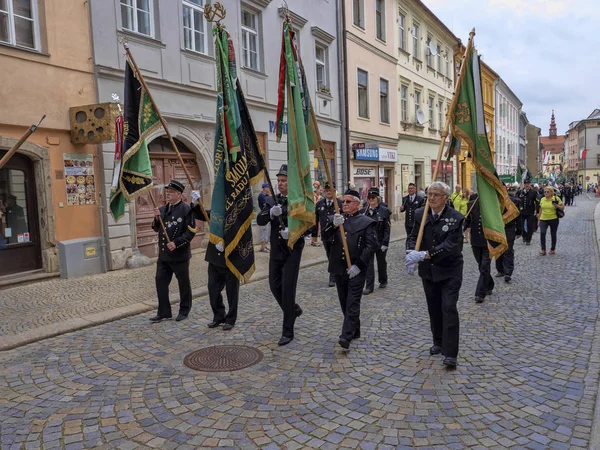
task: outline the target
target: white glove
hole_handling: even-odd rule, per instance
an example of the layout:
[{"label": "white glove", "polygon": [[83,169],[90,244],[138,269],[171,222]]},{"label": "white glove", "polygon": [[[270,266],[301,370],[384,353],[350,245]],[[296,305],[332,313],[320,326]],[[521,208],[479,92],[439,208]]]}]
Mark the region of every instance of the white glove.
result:
[{"label": "white glove", "polygon": [[382,245],[380,249],[382,252],[386,251],[388,248],[388,246]]},{"label": "white glove", "polygon": [[339,214],[334,214],[333,219],[333,224],[336,228],[337,227],[345,222],[343,215]]},{"label": "white glove", "polygon": [[427,252],[423,251],[407,250],[407,253],[405,257],[405,263],[408,267],[409,264],[416,264],[424,260]]},{"label": "white glove", "polygon": [[289,235],[289,231],[287,227],[280,231],[280,233],[281,237],[286,240],[287,240]]},{"label": "white glove", "polygon": [[350,279],[354,278],[355,277],[360,274],[361,270],[358,266],[354,265],[353,265],[348,269],[347,270],[347,274],[348,274]]},{"label": "white glove", "polygon": [[270,210],[270,214],[271,218],[276,217],[281,215],[283,211],[281,206],[277,204],[278,205],[274,205]]},{"label": "white glove", "polygon": [[218,242],[220,243],[216,244],[216,248],[219,252],[223,252],[224,250],[223,244],[222,242]]},{"label": "white glove", "polygon": [[409,275],[414,275],[416,267],[416,264],[407,264],[406,267],[407,267],[407,271]]},{"label": "white glove", "polygon": [[192,199],[192,203],[198,203],[201,197],[200,191],[198,190],[193,190],[191,193]]}]

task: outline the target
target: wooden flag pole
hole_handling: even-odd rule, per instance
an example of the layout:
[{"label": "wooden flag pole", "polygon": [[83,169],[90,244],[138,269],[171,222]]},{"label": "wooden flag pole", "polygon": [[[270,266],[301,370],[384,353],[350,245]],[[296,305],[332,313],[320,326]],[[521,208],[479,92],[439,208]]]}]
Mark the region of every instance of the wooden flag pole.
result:
[{"label": "wooden flag pole", "polygon": [[29,137],[32,134],[36,131],[39,126],[46,116],[44,114],[37,124],[31,125],[29,128],[12,148],[4,155],[0,161],[0,170],[4,166],[19,149],[22,145]]},{"label": "wooden flag pole", "polygon": [[469,216],[472,210],[479,199],[479,195],[475,200],[473,204],[465,216],[465,219]]},{"label": "wooden flag pole", "polygon": [[[472,50],[473,44],[473,39],[475,35],[475,28],[473,28],[469,35],[469,40],[463,57],[459,75],[455,87],[455,91],[447,112],[444,126],[442,130],[441,142],[439,146],[436,165],[433,176],[433,183],[437,178],[444,147],[450,125],[450,119],[452,112],[457,104],[462,82],[466,68],[465,60]],[[415,251],[419,251],[422,242],[425,224],[430,207],[429,195],[427,198],[419,230],[415,247]]]},{"label": "wooden flag pole", "polygon": [[[129,49],[128,45],[124,41],[123,45],[126,51],[127,57],[134,67],[134,69],[138,79],[146,92],[158,116],[162,126],[184,171],[191,188],[193,190],[195,186],[191,177],[186,167],[179,151],[172,137],[167,124],[162,115],[145,81],[143,76],[136,63]],[[210,225],[210,219],[200,199],[199,198],[198,202],[207,224]]]},{"label": "wooden flag pole", "polygon": [[[158,217],[164,235],[168,243],[172,242],[171,241],[166,231],[166,229],[163,221],[161,216],[160,215],[156,216]],[[157,204],[151,190],[149,192],[150,197],[155,209],[158,209]]]}]

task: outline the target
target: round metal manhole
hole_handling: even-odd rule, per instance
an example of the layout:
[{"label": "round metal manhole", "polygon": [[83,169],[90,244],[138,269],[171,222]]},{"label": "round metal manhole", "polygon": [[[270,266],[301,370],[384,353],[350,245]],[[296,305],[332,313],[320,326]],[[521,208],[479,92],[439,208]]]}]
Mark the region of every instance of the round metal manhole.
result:
[{"label": "round metal manhole", "polygon": [[252,347],[239,345],[223,345],[204,348],[193,352],[187,355],[184,359],[184,365],[195,370],[209,372],[216,372],[240,370],[256,364],[263,359],[263,353],[259,350]]}]

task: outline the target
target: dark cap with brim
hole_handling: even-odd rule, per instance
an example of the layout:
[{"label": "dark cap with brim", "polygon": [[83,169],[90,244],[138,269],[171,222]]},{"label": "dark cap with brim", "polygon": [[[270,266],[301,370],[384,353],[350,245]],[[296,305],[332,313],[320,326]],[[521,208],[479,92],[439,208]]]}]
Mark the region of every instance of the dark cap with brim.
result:
[{"label": "dark cap with brim", "polygon": [[358,191],[351,189],[349,189],[344,192],[344,195],[348,195],[353,196],[359,198],[360,198],[360,195]]},{"label": "dark cap with brim", "polygon": [[283,164],[280,168],[279,173],[278,171],[277,176],[286,176],[287,178],[288,174],[287,169],[288,169],[287,164]]},{"label": "dark cap with brim", "polygon": [[184,185],[180,182],[176,180],[171,180],[167,186],[166,185],[165,189],[169,189],[174,190],[180,193],[183,193],[185,189]]}]

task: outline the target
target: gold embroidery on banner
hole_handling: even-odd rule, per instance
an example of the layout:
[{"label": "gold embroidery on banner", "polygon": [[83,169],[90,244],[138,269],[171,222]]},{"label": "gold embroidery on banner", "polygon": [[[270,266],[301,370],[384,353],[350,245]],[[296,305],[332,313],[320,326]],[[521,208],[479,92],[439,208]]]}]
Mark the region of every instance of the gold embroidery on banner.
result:
[{"label": "gold embroidery on banner", "polygon": [[460,103],[457,105],[456,114],[456,118],[457,122],[461,124],[466,123],[471,121],[471,112],[467,102],[462,102],[464,103]]},{"label": "gold embroidery on banner", "polygon": [[132,184],[140,185],[144,185],[146,184],[143,178],[134,176],[126,175],[123,176],[124,179]]}]

